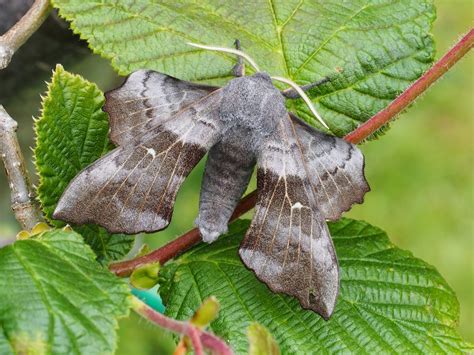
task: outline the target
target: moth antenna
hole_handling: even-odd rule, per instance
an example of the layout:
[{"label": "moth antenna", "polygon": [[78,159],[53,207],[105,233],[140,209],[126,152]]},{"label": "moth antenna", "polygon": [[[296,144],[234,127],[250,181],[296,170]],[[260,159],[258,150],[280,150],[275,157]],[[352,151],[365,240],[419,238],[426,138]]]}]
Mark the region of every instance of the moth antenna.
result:
[{"label": "moth antenna", "polygon": [[296,90],[301,97],[305,102],[313,114],[320,122],[326,129],[330,130],[328,126],[316,110],[313,105],[311,101],[304,91],[301,88],[301,87],[292,81],[288,79],[281,77],[276,77],[272,76],[271,79],[279,81],[285,83],[289,85]]},{"label": "moth antenna", "polygon": [[248,61],[248,62],[258,73],[260,70],[255,62],[250,56],[243,52],[243,51],[231,48],[222,47],[210,46],[199,44],[188,42],[187,44],[192,46],[195,47],[208,50],[225,52],[237,55],[243,58]]}]

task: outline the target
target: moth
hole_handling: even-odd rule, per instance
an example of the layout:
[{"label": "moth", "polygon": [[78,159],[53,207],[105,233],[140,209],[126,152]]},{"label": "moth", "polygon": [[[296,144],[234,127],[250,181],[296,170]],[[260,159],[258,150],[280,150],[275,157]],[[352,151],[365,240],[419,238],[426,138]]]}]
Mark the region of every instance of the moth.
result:
[{"label": "moth", "polygon": [[[94,223],[102,226],[112,233],[128,233],[153,232],[166,228],[170,221],[177,192],[184,179],[203,157],[208,154],[201,190],[197,222],[203,241],[211,243],[227,230],[227,224],[257,165],[258,196],[253,219],[239,250],[240,259],[274,292],[282,292],[296,297],[304,308],[313,310],[327,320],[334,310],[339,286],[338,263],[326,220],[336,220],[355,203],[361,203],[369,187],[364,176],[364,157],[357,147],[341,139],[312,128],[286,109],[284,99],[305,96],[303,92],[319,83],[279,91],[268,74],[259,70],[251,58],[237,48],[226,50],[239,56],[233,71],[236,77],[222,87],[208,86],[185,81],[151,70],[140,70],[130,74],[121,87],[107,93],[104,109],[110,116],[110,139],[117,147],[79,173],[65,190],[54,212],[54,218],[74,224]],[[243,57],[256,67],[255,75],[245,76]]]}]

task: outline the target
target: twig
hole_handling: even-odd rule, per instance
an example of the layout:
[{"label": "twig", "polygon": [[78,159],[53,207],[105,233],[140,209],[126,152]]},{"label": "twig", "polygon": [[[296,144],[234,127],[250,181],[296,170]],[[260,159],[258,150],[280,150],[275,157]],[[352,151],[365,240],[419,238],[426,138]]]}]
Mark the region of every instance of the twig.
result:
[{"label": "twig", "polygon": [[[11,118],[5,110],[0,104],[0,155],[4,163],[7,176],[11,192],[11,206],[17,220],[23,229],[30,230],[39,222],[43,220],[41,212],[35,201],[31,186],[29,182],[28,176],[16,133],[17,127],[17,122]],[[13,55],[41,25],[47,17],[51,8],[49,0],[36,0],[26,14],[6,33],[0,37],[0,70],[6,68],[10,62]]]},{"label": "twig", "polygon": [[414,83],[383,110],[378,113],[355,130],[344,137],[347,140],[356,144],[361,142],[395,117],[424,92],[438,79],[444,74],[472,48],[474,41],[474,31],[472,28],[458,43],[435,64]]},{"label": "twig", "polygon": [[49,0],[36,0],[26,14],[6,33],[0,37],[0,70],[6,68],[15,52],[24,44],[33,33],[37,30],[47,17],[51,9]]},{"label": "twig", "polygon": [[[132,301],[132,309],[138,314],[161,327],[170,331],[190,337],[193,343],[197,355],[200,348],[202,353],[202,346],[218,354],[225,355],[230,355],[234,353],[225,342],[216,336],[208,332],[196,329],[193,325],[188,322],[179,321],[165,316],[148,306],[137,298],[133,296]],[[197,336],[200,340],[196,339]]]},{"label": "twig", "polygon": [[[376,131],[399,113],[422,93],[427,90],[429,86],[441,76],[469,51],[473,45],[474,37],[474,30],[471,30],[444,56],[386,108],[372,117],[365,123],[343,138],[347,141],[356,144],[362,141]],[[124,277],[129,276],[134,269],[139,266],[157,261],[162,264],[171,259],[177,256],[202,240],[196,227],[180,237],[160,248],[144,256],[134,259],[112,264],[108,268],[118,276]],[[254,191],[241,200],[236,209],[230,221],[234,220],[254,207],[256,202],[256,191]]]},{"label": "twig", "polygon": [[16,133],[17,127],[17,122],[11,118],[1,104],[0,106],[0,155],[4,163],[6,174],[8,179],[11,192],[11,206],[17,220],[23,229],[30,230],[39,222],[42,221],[42,215],[35,201],[31,186],[29,182],[28,177]]}]

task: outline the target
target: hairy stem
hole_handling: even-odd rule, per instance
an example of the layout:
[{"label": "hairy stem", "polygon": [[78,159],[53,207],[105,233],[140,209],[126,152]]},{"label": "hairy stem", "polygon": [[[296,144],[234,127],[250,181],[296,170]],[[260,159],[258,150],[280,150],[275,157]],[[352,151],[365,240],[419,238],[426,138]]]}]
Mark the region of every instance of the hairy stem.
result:
[{"label": "hairy stem", "polygon": [[355,143],[359,143],[375,132],[405,109],[409,105],[419,96],[423,93],[438,79],[443,75],[472,48],[474,41],[474,29],[471,29],[456,45],[437,62],[414,83],[384,109],[371,118],[352,132],[345,136],[345,140]]},{"label": "hairy stem", "polygon": [[194,349],[195,355],[203,355],[202,343],[199,335],[200,331],[195,327],[189,324],[188,325],[188,335],[191,340]]},{"label": "hairy stem", "polygon": [[10,62],[13,55],[41,25],[47,17],[51,9],[49,0],[36,0],[26,14],[6,33],[0,37],[0,69],[6,68]]},{"label": "hairy stem", "polygon": [[180,321],[167,317],[148,306],[136,297],[132,297],[132,309],[141,316],[161,327],[175,333],[188,336],[191,340],[196,354],[201,353],[202,355],[202,346],[212,351],[217,354],[228,355],[233,354],[233,352],[225,342],[216,336],[208,332],[200,330],[193,326],[192,323]]},{"label": "hairy stem", "polygon": [[17,220],[23,229],[30,230],[39,222],[42,221],[42,216],[38,206],[35,201],[33,192],[28,177],[16,133],[17,127],[17,122],[11,118],[1,104],[0,106],[0,156],[3,161],[11,192],[11,207]]},{"label": "hairy stem", "polygon": [[[474,30],[470,30],[455,46],[387,107],[372,117],[366,122],[343,138],[347,141],[356,144],[361,142],[375,132],[381,127],[392,119],[411,103],[420,95],[433,83],[446,72],[469,51],[472,47],[474,39]],[[201,241],[199,231],[196,227],[175,240],[160,248],[148,254],[138,258],[109,265],[110,270],[119,276],[126,277],[137,267],[148,263],[159,262],[162,264],[182,253],[196,244]],[[257,193],[254,191],[241,200],[236,209],[230,221],[234,220],[254,207],[257,199]]]}]

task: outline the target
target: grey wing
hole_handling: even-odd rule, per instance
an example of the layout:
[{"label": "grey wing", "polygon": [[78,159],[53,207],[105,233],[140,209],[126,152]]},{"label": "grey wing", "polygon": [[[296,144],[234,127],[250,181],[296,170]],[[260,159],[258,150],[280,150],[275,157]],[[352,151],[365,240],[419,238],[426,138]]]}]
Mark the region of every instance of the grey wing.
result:
[{"label": "grey wing", "polygon": [[297,297],[304,308],[311,309],[327,319],[332,314],[338,293],[339,275],[337,259],[329,232],[324,217],[318,207],[315,195],[305,169],[298,143],[293,133],[289,117],[280,122],[276,133],[266,140],[257,161],[258,168],[257,172],[258,198],[252,223],[241,245],[239,253],[243,262],[256,273],[257,277],[264,282],[275,292],[282,292]]},{"label": "grey wing", "polygon": [[110,115],[110,139],[116,145],[132,142],[149,130],[164,122],[181,110],[193,104],[217,89],[217,87],[202,85],[180,80],[164,74],[150,70],[138,70],[127,77],[122,86],[106,93],[106,102],[103,109]]},{"label": "grey wing", "polygon": [[364,157],[361,151],[354,145],[340,138],[317,131],[290,113],[295,133],[298,138],[306,164],[310,180],[315,190],[318,206],[326,219],[331,220],[336,220],[355,203],[363,203],[364,194],[371,190],[364,176]]},{"label": "grey wing", "polygon": [[93,223],[103,226],[110,232],[134,233],[156,231],[164,228],[169,224],[177,191],[187,175],[205,154],[220,139],[223,126],[218,113],[223,90],[217,90],[199,102],[181,111],[171,119],[146,133],[135,143],[117,148],[82,171],[71,182],[63,194],[54,213],[54,217],[74,224]]}]

